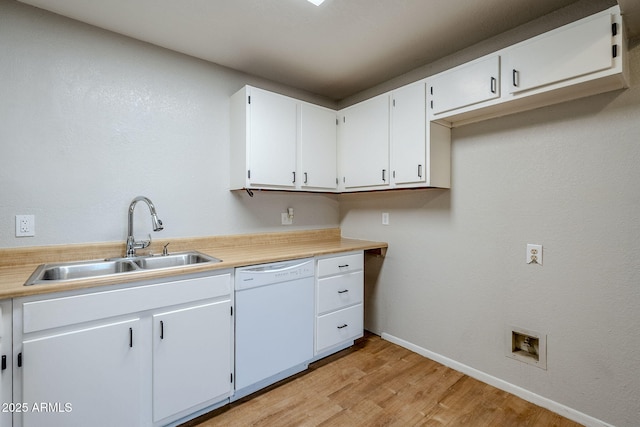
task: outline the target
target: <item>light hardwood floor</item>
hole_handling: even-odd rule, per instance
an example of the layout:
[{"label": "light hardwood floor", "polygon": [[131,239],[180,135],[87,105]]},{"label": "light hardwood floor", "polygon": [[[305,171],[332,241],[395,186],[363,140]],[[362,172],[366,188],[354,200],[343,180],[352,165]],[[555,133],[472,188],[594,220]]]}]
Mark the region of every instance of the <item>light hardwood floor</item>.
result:
[{"label": "light hardwood floor", "polygon": [[558,415],[382,339],[374,334],[368,334],[351,348],[312,364],[309,370],[260,392],[185,424],[184,427],[245,426],[426,426],[541,426],[575,427],[581,425]]}]

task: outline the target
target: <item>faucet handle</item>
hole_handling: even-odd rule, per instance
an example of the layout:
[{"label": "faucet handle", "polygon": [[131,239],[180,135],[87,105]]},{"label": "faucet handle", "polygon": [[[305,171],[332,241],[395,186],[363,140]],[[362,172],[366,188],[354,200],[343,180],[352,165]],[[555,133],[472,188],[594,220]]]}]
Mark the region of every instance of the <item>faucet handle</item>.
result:
[{"label": "faucet handle", "polygon": [[163,256],[167,256],[168,254],[167,246],[171,243],[169,242],[167,243],[163,246],[163,250],[162,254]]},{"label": "faucet handle", "polygon": [[149,240],[143,240],[134,242],[134,248],[137,249],[143,249],[149,247],[152,241],[151,236],[149,233]]}]

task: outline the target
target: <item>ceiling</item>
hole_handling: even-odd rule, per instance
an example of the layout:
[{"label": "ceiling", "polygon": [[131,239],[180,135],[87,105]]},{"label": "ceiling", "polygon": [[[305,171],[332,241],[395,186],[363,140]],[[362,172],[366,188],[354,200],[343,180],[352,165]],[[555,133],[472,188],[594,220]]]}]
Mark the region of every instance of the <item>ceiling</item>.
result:
[{"label": "ceiling", "polygon": [[[25,3],[137,39],[326,97],[337,101],[446,56],[467,47],[573,3],[578,0],[327,0],[318,7],[305,0],[118,0],[98,1],[76,0],[19,0]],[[619,0],[622,7],[626,2],[631,9],[638,9],[637,0]]]}]

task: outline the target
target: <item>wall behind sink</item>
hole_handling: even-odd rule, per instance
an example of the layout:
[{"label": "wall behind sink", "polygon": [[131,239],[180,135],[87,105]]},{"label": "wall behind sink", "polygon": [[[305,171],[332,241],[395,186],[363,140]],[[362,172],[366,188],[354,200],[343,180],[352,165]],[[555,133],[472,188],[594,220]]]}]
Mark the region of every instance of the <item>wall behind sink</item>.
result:
[{"label": "wall behind sink", "polygon": [[[256,194],[252,199],[244,192],[229,192],[229,97],[247,83],[332,107],[330,101],[128,38],[12,1],[0,0],[0,144],[0,247],[10,247],[125,240],[129,202],[137,195],[146,195],[155,203],[159,217],[165,222],[165,230],[151,236],[155,239],[331,227],[339,226],[339,210],[336,196],[286,193]],[[15,237],[15,214],[35,214],[36,237]],[[135,235],[141,238],[152,232],[147,207],[140,204],[136,209]],[[296,209],[294,226],[280,226],[280,215],[288,206]]]}]

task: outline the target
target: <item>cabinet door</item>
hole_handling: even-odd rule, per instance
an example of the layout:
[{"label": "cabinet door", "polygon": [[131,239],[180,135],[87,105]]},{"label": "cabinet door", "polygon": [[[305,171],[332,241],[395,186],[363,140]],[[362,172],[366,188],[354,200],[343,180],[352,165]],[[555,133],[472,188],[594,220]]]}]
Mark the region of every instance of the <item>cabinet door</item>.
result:
[{"label": "cabinet door", "polygon": [[300,178],[302,187],[322,188],[335,189],[337,185],[337,145],[336,112],[332,110],[306,103],[302,103],[300,107]]},{"label": "cabinet door", "polygon": [[[12,395],[12,339],[11,300],[0,301],[0,355],[1,359],[0,376],[0,401],[3,403],[13,402]],[[11,426],[12,420],[12,415],[11,411],[0,411],[0,426]]]},{"label": "cabinet door", "polygon": [[153,415],[154,423],[185,410],[192,408],[204,403],[216,403],[211,400],[221,400],[230,395],[231,387],[231,328],[230,299],[223,300],[153,315]]},{"label": "cabinet door", "polygon": [[426,110],[425,83],[409,85],[393,91],[392,95],[393,99],[391,113],[392,122],[391,131],[392,166],[394,181],[397,184],[424,182],[426,174],[425,168],[426,162]]},{"label": "cabinet door", "polygon": [[607,69],[613,67],[612,44],[612,14],[605,14],[588,19],[574,25],[569,25],[557,31],[534,38],[529,42],[525,42],[508,51],[510,66],[509,71],[510,75],[505,77],[510,79],[510,93],[514,94],[557,82]]},{"label": "cabinet door", "polygon": [[15,368],[22,377],[22,395],[14,398],[14,402],[29,402],[29,409],[16,417],[17,425],[30,426],[106,426],[131,426],[144,424],[140,402],[142,386],[141,345],[139,318],[56,334],[22,341],[21,366]]},{"label": "cabinet door", "polygon": [[429,107],[436,116],[442,113],[500,97],[499,82],[500,58],[497,54],[479,61],[475,61],[439,75],[430,80],[429,89],[430,100]]},{"label": "cabinet door", "polygon": [[383,94],[342,110],[340,115],[339,134],[340,159],[342,180],[345,188],[351,188],[373,186],[385,186],[389,184],[389,94]]},{"label": "cabinet door", "polygon": [[297,122],[297,105],[296,100],[277,94],[251,87],[249,105],[250,116],[249,135],[249,180],[252,185],[295,187]]}]

